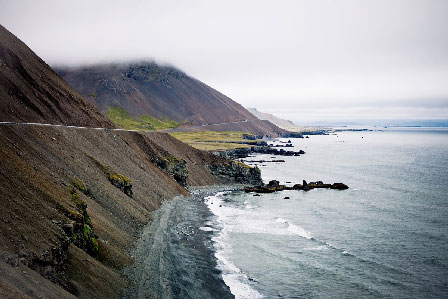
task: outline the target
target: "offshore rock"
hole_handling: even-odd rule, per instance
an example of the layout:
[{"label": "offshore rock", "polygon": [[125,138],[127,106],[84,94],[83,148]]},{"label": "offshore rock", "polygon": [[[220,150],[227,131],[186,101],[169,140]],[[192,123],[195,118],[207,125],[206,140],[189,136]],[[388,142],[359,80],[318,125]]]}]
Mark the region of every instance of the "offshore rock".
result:
[{"label": "offshore rock", "polygon": [[253,146],[250,148],[239,148],[230,150],[213,152],[213,154],[226,158],[237,159],[247,158],[250,154],[255,153],[275,155],[288,156],[299,156],[306,153],[302,150],[296,151],[285,151],[284,149],[280,149],[272,148],[268,146]]},{"label": "offshore rock", "polygon": [[350,188],[346,185],[342,183],[335,183],[329,187],[332,189],[343,190]]},{"label": "offshore rock", "polygon": [[266,147],[251,147],[251,152],[254,153],[258,153],[274,155],[291,156],[299,156],[306,153],[302,150],[300,150],[296,152],[294,151],[286,151],[283,149],[278,150],[274,148]]},{"label": "offshore rock", "polygon": [[290,131],[286,132],[288,133],[282,134],[282,137],[287,138],[304,138],[304,137],[302,133],[294,132],[288,132]]},{"label": "offshore rock", "polygon": [[278,187],[280,186],[279,181],[275,180],[271,180],[268,184],[267,187]]},{"label": "offshore rock", "polygon": [[313,189],[324,188],[338,190],[345,190],[349,188],[346,184],[341,183],[325,184],[321,181],[307,183],[304,179],[302,184],[296,184],[291,187],[283,185],[280,185],[279,181],[275,180],[271,180],[267,185],[262,185],[251,187],[245,188],[246,193],[252,192],[261,193],[271,193],[279,191],[288,190],[297,190],[308,191]]},{"label": "offshore rock", "polygon": [[288,190],[292,190],[292,188],[291,187],[287,187],[284,185],[280,185],[278,180],[272,180],[265,186],[258,186],[245,188],[245,192],[247,193],[251,192],[262,193],[272,193],[277,191]]}]

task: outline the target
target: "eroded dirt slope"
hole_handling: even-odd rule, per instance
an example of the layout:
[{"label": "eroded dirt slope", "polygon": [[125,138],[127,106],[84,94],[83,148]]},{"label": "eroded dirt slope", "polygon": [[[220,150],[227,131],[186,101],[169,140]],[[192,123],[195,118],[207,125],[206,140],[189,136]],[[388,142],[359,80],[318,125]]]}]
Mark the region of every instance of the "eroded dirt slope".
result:
[{"label": "eroded dirt slope", "polygon": [[87,101],[75,91],[62,79],[41,59],[21,41],[0,25],[0,121],[48,122],[55,124],[61,124],[102,127],[114,127],[113,123],[99,113],[96,107]]},{"label": "eroded dirt slope", "polygon": [[[142,226],[152,219],[152,211],[159,208],[162,202],[178,195],[188,195],[186,185],[206,185],[232,181],[227,175],[238,174],[239,179],[245,179],[246,168],[237,169],[235,162],[228,173],[228,161],[194,149],[163,133],[142,134],[134,132],[119,132],[104,130],[15,125],[2,125],[0,131],[0,297],[13,298],[68,298],[74,295],[83,298],[116,298],[127,282],[119,271],[134,260],[129,254]],[[4,28],[0,26],[0,121],[35,122],[96,127],[115,127],[110,121],[69,86],[24,44]],[[208,169],[212,164],[215,176]]]}]

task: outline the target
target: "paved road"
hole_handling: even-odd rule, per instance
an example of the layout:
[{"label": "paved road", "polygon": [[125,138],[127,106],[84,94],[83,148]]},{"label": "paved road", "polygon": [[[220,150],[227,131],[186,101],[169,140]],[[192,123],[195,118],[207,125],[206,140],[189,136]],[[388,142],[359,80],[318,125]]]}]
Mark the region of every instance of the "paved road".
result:
[{"label": "paved road", "polygon": [[[9,122],[0,122],[0,125],[12,125],[33,126],[39,126],[60,127],[69,128],[80,129],[101,130],[117,131],[138,132],[166,132],[170,130],[171,129],[157,130],[151,131],[133,130],[129,130],[118,128],[112,128],[90,127],[73,126],[58,124],[36,123],[31,123]],[[213,126],[218,125],[234,124],[239,123],[244,123],[248,122],[247,118],[246,120],[232,122],[224,123],[208,124],[196,126],[191,126],[192,128],[197,127]]]}]

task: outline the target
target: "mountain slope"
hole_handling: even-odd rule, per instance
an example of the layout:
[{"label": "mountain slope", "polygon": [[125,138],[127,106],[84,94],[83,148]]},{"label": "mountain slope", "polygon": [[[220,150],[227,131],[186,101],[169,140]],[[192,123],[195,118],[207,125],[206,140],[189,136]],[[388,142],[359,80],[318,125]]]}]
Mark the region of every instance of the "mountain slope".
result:
[{"label": "mountain slope", "polygon": [[249,123],[241,123],[237,126],[233,124],[233,129],[251,132],[258,135],[269,135],[276,136],[285,132],[275,125],[260,121],[242,106],[231,99],[203,83],[172,67],[160,66],[152,62],[142,62],[131,64],[120,64],[98,65],[75,68],[57,68],[57,72],[74,88],[90,101],[98,106],[103,113],[107,112],[108,106],[120,106],[132,115],[137,116],[145,114],[152,117],[161,118],[167,117],[175,121],[183,123],[184,127],[240,122],[248,119]]},{"label": "mountain slope", "polygon": [[279,118],[272,114],[261,112],[259,111],[255,108],[248,108],[247,110],[250,112],[259,119],[263,120],[267,120],[278,126],[283,128],[288,127],[294,126],[295,124],[291,121]]},{"label": "mountain slope", "polygon": [[0,121],[50,122],[60,124],[106,127],[115,127],[110,121],[99,114],[94,106],[86,101],[65,82],[43,61],[37,56],[22,42],[0,25],[0,99]]},{"label": "mountain slope", "polygon": [[316,128],[300,126],[295,125],[292,121],[283,119],[276,116],[272,114],[266,113],[259,111],[255,108],[248,108],[248,112],[249,111],[256,117],[261,120],[269,121],[270,122],[283,129],[291,132],[295,132],[302,133],[316,130]]},{"label": "mountain slope", "polygon": [[[152,218],[152,212],[165,201],[179,195],[189,196],[185,185],[192,186],[218,184],[234,181],[234,177],[224,171],[218,177],[212,173],[211,166],[243,171],[241,178],[250,171],[236,164],[205,152],[197,150],[163,133],[137,133],[67,127],[0,124],[0,217],[0,298],[70,298],[74,295],[83,298],[117,298],[127,282],[121,273],[123,268],[134,261],[130,251],[141,230]],[[69,86],[23,43],[4,28],[0,26],[0,121],[35,122],[101,127],[114,127],[110,121]]]}]

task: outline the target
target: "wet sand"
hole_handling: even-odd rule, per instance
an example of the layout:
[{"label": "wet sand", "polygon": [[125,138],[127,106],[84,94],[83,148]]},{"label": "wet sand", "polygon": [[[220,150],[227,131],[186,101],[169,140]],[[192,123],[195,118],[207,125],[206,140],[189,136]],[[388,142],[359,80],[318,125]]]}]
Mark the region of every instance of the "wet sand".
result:
[{"label": "wet sand", "polygon": [[212,241],[213,228],[208,231],[204,228],[206,222],[212,220],[213,216],[202,199],[221,191],[238,189],[242,186],[226,186],[222,187],[197,188],[191,190],[192,197],[177,197],[164,203],[161,208],[155,212],[155,220],[145,227],[134,251],[135,263],[132,267],[125,270],[125,274],[131,279],[130,287],[123,293],[123,298],[234,298],[229,288],[222,279],[221,272],[217,267]]}]

